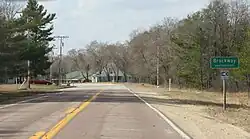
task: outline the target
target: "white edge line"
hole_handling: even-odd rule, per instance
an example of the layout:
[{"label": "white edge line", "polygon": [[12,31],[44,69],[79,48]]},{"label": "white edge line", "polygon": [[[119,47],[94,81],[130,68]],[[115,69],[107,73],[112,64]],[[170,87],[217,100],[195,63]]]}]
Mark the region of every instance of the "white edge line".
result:
[{"label": "white edge line", "polygon": [[35,100],[37,100],[42,98],[49,97],[45,95],[45,96],[38,97],[34,98],[21,101],[11,104],[8,104],[0,107],[0,109],[3,109],[9,107],[18,105],[24,103],[29,102]]},{"label": "white edge line", "polygon": [[153,110],[158,114],[160,115],[160,117],[164,119],[171,127],[185,139],[193,139],[190,137],[185,133],[178,127],[169,119],[161,112],[157,109],[152,106],[152,105],[148,103],[143,99],[139,96],[133,91],[131,89],[127,88],[131,93],[142,101],[149,107]]}]

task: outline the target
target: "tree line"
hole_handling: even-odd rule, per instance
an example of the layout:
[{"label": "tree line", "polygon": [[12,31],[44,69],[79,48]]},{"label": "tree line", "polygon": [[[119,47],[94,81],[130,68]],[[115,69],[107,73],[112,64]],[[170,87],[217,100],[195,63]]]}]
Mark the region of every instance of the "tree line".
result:
[{"label": "tree line", "polygon": [[[79,50],[74,49],[68,52],[68,55],[64,57],[64,62],[69,63],[64,66],[65,72],[79,70],[85,73],[97,72],[103,69],[109,75],[109,69],[107,65],[119,68],[125,76],[131,74],[136,82],[156,84],[156,78],[157,74],[156,65],[157,59],[159,59],[159,64],[160,84],[164,85],[168,83],[168,79],[171,78],[174,84],[180,87],[196,88],[204,90],[220,90],[221,86],[220,71],[210,68],[210,58],[216,56],[236,56],[240,58],[240,69],[235,69],[230,71],[230,78],[228,81],[229,91],[245,91],[249,89],[250,84],[249,80],[250,70],[250,53],[249,41],[250,17],[249,4],[247,0],[234,0],[227,2],[220,0],[212,0],[208,6],[192,14],[189,14],[186,18],[179,20],[175,18],[169,17],[164,18],[161,23],[150,27],[148,30],[134,30],[130,35],[130,39],[124,42],[110,43],[94,41]],[[159,49],[159,53],[157,56],[157,46]]]},{"label": "tree line", "polygon": [[26,6],[23,8],[19,5],[14,2],[7,0],[1,0],[0,5],[0,77],[1,83],[5,83],[7,79],[17,77],[26,77],[28,68],[27,61],[31,61],[30,62],[31,77],[35,77],[38,75],[46,75],[51,64],[49,60],[49,54],[53,48],[49,44],[53,39],[52,35],[53,31],[53,21],[55,18],[55,14],[51,14],[47,12],[43,5],[38,4],[37,0],[28,0]]}]

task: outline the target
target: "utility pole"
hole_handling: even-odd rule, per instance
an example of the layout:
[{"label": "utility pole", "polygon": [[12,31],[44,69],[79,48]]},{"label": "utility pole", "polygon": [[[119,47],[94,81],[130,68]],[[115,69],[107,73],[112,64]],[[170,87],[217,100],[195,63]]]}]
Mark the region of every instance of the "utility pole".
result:
[{"label": "utility pole", "polygon": [[62,57],[62,49],[64,45],[64,44],[63,40],[67,38],[69,38],[69,36],[56,36],[53,38],[59,39],[60,43],[59,48],[60,53],[59,56],[59,65],[58,69],[59,67],[59,72],[58,85],[61,86],[62,82],[62,77],[61,73],[62,71],[61,67]]},{"label": "utility pole", "polygon": [[160,28],[157,28],[156,41],[156,45],[157,49],[156,47],[157,51],[157,68],[156,66],[157,70],[157,88],[159,88],[159,58],[160,54],[159,49],[160,45],[159,47],[159,41],[160,33],[159,35],[160,31]]},{"label": "utility pole", "polygon": [[[27,75],[28,73],[27,78],[27,88],[30,89],[31,88],[30,85],[30,60],[27,60],[27,65],[28,67],[27,66],[28,70]],[[27,31],[27,36],[29,40],[30,38],[30,33],[28,29]],[[29,23],[29,19],[27,17],[26,22]],[[30,43],[30,42],[29,41],[29,43]]]},{"label": "utility pole", "polygon": [[50,72],[50,76],[49,79],[50,77],[50,82],[52,82],[52,66],[54,59],[54,54],[53,49],[51,55],[50,61],[51,59]]},{"label": "utility pole", "polygon": [[58,49],[56,48],[55,48],[55,44],[52,44],[53,48],[51,54],[50,60],[51,60],[50,71],[50,75],[49,79],[50,77],[50,82],[52,82],[52,78],[53,78],[52,74],[53,70],[52,72],[52,67],[54,60],[54,53],[53,49]]},{"label": "utility pole", "polygon": [[[27,60],[27,79],[25,83],[24,81],[22,85],[21,83],[20,89],[22,86],[23,85],[26,83],[27,83],[27,89],[30,89],[30,60]],[[29,40],[30,38],[29,29],[28,31],[27,29],[26,33]],[[27,23],[29,23],[29,19],[27,17],[26,22]],[[20,10],[19,12],[15,12],[21,14],[22,13]]]},{"label": "utility pole", "polygon": [[30,89],[30,60],[27,61],[28,69],[28,78],[27,76],[28,89]]},{"label": "utility pole", "polygon": [[159,45],[157,45],[157,88],[159,88]]},{"label": "utility pole", "polygon": [[203,70],[203,56],[202,41],[203,41],[202,34],[203,31],[201,27],[200,28],[201,37],[200,40],[200,80],[201,86],[200,87],[202,88],[200,88],[202,92],[204,87],[203,86],[203,73],[204,75]]}]

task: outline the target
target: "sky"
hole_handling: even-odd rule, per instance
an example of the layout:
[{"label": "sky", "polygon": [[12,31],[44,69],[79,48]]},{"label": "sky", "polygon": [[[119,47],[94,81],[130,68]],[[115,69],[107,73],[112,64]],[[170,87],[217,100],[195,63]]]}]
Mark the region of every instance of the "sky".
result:
[{"label": "sky", "polygon": [[[55,28],[54,33],[55,36],[60,35],[66,35],[70,37],[64,41],[65,44],[63,49],[63,53],[66,54],[68,50],[73,49],[78,49],[82,48],[89,43],[94,40],[106,42],[114,42],[128,40],[131,32],[136,29],[147,29],[148,27],[160,22],[166,17],[183,18],[192,13],[204,7],[208,4],[209,0],[52,0],[48,1],[43,1],[39,4],[43,4],[47,10],[51,13],[56,13],[56,19],[54,23]],[[58,45],[59,41],[55,42],[55,44]],[[58,53],[58,50],[55,50],[55,53]]]}]

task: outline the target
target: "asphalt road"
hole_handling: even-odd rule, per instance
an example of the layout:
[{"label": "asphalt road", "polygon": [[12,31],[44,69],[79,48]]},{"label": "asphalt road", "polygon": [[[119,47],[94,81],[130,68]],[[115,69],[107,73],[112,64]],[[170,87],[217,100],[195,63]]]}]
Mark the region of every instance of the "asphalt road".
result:
[{"label": "asphalt road", "polygon": [[58,139],[139,139],[181,139],[181,136],[164,120],[154,111],[150,108],[142,101],[135,96],[122,85],[100,84],[87,84],[83,85],[78,85],[78,87],[73,89],[67,89],[60,93],[43,96],[31,101],[3,108],[0,109],[0,139],[51,139],[49,138]]}]

